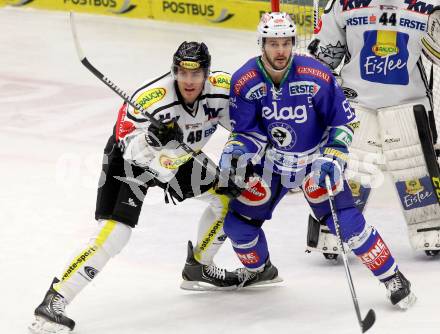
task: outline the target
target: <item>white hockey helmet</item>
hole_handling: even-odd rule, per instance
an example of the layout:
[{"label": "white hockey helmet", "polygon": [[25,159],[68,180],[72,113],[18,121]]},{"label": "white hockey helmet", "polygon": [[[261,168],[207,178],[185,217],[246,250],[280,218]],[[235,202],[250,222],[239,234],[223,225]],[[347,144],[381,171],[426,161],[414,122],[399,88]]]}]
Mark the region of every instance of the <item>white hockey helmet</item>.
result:
[{"label": "white hockey helmet", "polygon": [[268,37],[277,38],[288,37],[292,37],[295,43],[296,30],[296,26],[289,14],[284,12],[272,12],[270,13],[265,13],[261,18],[257,28],[258,40],[258,45],[263,48],[263,39]]}]

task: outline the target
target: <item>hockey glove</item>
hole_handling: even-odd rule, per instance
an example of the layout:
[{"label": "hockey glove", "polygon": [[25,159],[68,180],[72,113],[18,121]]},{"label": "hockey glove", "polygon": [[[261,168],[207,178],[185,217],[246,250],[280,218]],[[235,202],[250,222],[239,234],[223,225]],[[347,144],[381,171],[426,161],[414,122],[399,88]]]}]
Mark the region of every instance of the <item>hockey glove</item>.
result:
[{"label": "hockey glove", "polygon": [[[252,176],[254,171],[252,163],[250,162],[251,154],[246,152],[245,148],[238,143],[236,144],[228,144],[224,149],[219,163],[220,173],[223,179],[219,180],[215,186],[216,193],[226,195],[232,198],[239,197],[246,188],[246,183],[251,175]],[[227,182],[223,181],[223,180],[227,180]]]},{"label": "hockey glove", "polygon": [[336,186],[340,186],[342,183],[343,174],[348,158],[346,153],[348,153],[346,148],[338,147],[338,149],[334,148],[327,147],[323,149],[322,156],[318,157],[312,164],[312,176],[315,184],[322,188],[326,188],[325,177],[329,175],[332,187],[336,185]]},{"label": "hockey glove", "polygon": [[172,121],[167,123],[163,123],[164,126],[159,128],[152,124],[149,125],[148,130],[146,136],[147,143],[151,146],[156,147],[160,147],[165,146],[172,141],[176,141],[180,143],[183,142],[183,133],[176,121]]},{"label": "hockey glove", "polygon": [[425,55],[434,63],[440,66],[440,6],[436,6],[430,14],[428,19],[427,30],[425,34],[421,39],[422,48]]}]

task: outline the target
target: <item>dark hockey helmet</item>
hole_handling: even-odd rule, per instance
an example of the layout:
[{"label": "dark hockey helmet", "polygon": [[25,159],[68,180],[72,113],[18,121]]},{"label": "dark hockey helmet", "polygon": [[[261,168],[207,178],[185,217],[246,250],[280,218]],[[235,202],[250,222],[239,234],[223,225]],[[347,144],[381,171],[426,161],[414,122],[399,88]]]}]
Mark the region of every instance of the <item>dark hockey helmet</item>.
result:
[{"label": "dark hockey helmet", "polygon": [[205,71],[207,77],[211,63],[211,57],[209,53],[208,48],[205,43],[191,42],[187,42],[185,41],[179,46],[177,50],[174,54],[173,59],[172,71],[175,76],[177,72],[178,67],[193,70],[201,68]]}]

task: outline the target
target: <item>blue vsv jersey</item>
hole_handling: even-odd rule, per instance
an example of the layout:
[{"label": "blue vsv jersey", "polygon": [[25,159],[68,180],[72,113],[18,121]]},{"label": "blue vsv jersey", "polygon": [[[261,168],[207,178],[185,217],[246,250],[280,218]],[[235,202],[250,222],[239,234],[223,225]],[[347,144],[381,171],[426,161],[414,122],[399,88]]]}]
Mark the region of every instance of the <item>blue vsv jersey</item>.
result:
[{"label": "blue vsv jersey", "polygon": [[340,146],[349,147],[353,133],[350,127],[345,125],[354,120],[355,115],[334,77],[326,67],[314,59],[308,57],[296,55],[278,87],[274,85],[264,68],[259,57],[252,58],[232,75],[230,98],[230,114],[233,130],[234,139],[244,143],[249,152],[255,153],[254,164],[265,154],[265,160],[273,163],[275,173],[288,174],[296,172],[311,163],[316,153],[322,153],[322,148]]}]

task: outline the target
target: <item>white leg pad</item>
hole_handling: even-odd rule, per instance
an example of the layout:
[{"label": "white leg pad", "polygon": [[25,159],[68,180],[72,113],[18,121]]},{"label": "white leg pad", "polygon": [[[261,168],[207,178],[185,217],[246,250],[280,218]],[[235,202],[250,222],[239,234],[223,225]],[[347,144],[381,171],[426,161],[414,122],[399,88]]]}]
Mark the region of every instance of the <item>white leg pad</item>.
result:
[{"label": "white leg pad", "polygon": [[413,104],[379,109],[379,120],[381,131],[383,149],[387,163],[387,167],[393,178],[406,222],[408,226],[409,235],[412,247],[417,250],[440,249],[440,206],[433,189],[426,165],[418,133],[413,110]]},{"label": "white leg pad", "polygon": [[324,253],[331,254],[340,254],[341,252],[338,241],[337,237],[331,233],[327,226],[320,225],[320,230],[318,242],[318,243],[316,248],[307,247],[308,250],[312,250],[317,251]]},{"label": "white leg pad", "polygon": [[355,130],[353,140],[349,150],[349,160],[346,171],[346,178],[353,181],[368,187],[376,187],[381,185],[384,177],[381,170],[385,165],[385,161],[382,152],[382,148],[379,130],[379,125],[376,110],[369,109],[356,104],[351,104],[355,110],[358,125]]}]

